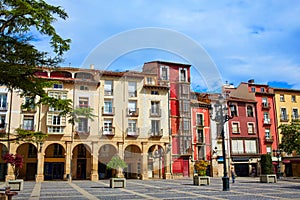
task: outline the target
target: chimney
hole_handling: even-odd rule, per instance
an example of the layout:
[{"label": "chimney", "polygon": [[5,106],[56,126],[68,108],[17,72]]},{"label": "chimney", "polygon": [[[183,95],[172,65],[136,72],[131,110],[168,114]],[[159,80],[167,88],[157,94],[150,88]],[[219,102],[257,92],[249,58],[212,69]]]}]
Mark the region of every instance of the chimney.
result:
[{"label": "chimney", "polygon": [[248,79],[248,83],[254,83],[254,79],[250,79],[249,81]]},{"label": "chimney", "polygon": [[94,69],[94,64],[90,64],[90,69]]}]

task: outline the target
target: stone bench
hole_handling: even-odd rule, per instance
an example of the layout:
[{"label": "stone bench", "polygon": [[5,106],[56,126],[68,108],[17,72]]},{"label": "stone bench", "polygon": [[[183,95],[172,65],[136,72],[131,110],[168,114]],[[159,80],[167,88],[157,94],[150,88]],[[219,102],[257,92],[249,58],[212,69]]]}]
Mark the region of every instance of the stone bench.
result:
[{"label": "stone bench", "polygon": [[126,179],[124,178],[111,178],[110,181],[110,188],[125,188],[126,186]]},{"label": "stone bench", "polygon": [[277,181],[277,176],[274,174],[268,174],[266,175],[261,175],[260,178],[260,182],[263,183],[276,183]]},{"label": "stone bench", "polygon": [[209,185],[210,183],[210,177],[208,176],[197,176],[197,175],[193,177],[193,184],[195,185],[199,185],[197,186],[202,185]]}]

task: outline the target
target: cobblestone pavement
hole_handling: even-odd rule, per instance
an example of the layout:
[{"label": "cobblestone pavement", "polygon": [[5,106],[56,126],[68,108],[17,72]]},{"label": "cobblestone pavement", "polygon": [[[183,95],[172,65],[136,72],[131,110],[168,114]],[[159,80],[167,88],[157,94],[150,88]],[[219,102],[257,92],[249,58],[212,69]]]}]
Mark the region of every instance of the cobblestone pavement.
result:
[{"label": "cobblestone pavement", "polygon": [[241,199],[245,200],[250,199],[259,199],[263,200],[270,199],[300,199],[300,181],[287,180],[280,180],[276,183],[260,183],[258,178],[248,178],[238,177],[235,184],[230,183],[230,191],[222,191],[222,182],[221,178],[211,178],[211,184],[204,186],[194,186],[191,178],[186,179],[164,180],[133,180],[127,179],[127,184],[126,188],[109,188],[109,180],[100,180],[96,182],[88,181],[75,181],[70,182],[66,181],[46,181],[41,183],[29,182],[25,182],[23,191],[19,192],[19,195],[13,197],[13,199],[44,199],[42,200],[51,199],[107,199],[111,200],[118,199],[197,199],[217,199],[215,200],[229,199],[233,200],[237,199]]}]

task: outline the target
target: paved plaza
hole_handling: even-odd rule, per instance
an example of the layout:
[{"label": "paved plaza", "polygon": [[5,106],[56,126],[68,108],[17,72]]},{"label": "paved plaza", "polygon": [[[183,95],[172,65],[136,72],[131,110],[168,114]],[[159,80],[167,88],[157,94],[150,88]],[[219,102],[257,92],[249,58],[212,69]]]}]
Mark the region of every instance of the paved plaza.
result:
[{"label": "paved plaza", "polygon": [[88,181],[75,181],[70,182],[66,181],[46,181],[41,183],[29,182],[25,182],[23,191],[19,192],[19,194],[12,199],[73,199],[110,199],[108,200],[119,199],[215,199],[219,200],[224,199],[241,199],[245,200],[250,199],[300,199],[300,182],[292,179],[279,180],[278,183],[259,183],[259,178],[248,178],[238,177],[235,184],[230,183],[230,191],[222,191],[222,182],[221,178],[211,178],[211,184],[204,186],[194,186],[191,178],[170,180],[136,180],[128,179],[126,188],[109,188],[109,180],[100,180],[96,182]]}]

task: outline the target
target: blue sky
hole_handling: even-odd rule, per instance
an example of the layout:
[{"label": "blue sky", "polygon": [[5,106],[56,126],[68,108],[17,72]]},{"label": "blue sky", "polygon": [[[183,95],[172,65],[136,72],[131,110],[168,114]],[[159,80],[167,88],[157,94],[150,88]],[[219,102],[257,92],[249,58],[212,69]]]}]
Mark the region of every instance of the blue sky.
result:
[{"label": "blue sky", "polygon": [[[134,29],[149,27],[165,28],[176,31],[190,38],[199,44],[205,50],[216,65],[224,82],[233,83],[236,87],[240,82],[254,79],[258,83],[269,84],[273,86],[300,89],[300,22],[299,18],[300,8],[300,1],[292,0],[260,0],[238,1],[230,0],[226,1],[192,0],[153,1],[149,0],[112,0],[108,1],[98,0],[46,0],[50,4],[62,6],[70,17],[65,21],[58,20],[55,24],[56,29],[63,37],[72,39],[71,50],[65,54],[65,61],[61,66],[67,66],[87,68],[90,66],[82,66],[83,62],[99,44],[117,34]],[[171,53],[156,49],[143,49],[121,56],[112,63],[109,69],[114,70],[141,69],[144,62],[155,60],[162,60],[188,63],[185,59]],[[201,90],[205,88],[202,78],[194,67],[192,77],[193,87]],[[38,44],[43,48],[47,49],[45,40],[42,39]],[[96,69],[102,67],[95,64]]]}]

